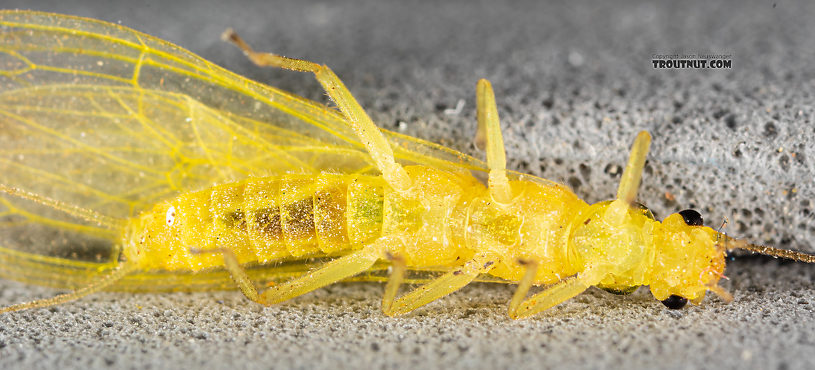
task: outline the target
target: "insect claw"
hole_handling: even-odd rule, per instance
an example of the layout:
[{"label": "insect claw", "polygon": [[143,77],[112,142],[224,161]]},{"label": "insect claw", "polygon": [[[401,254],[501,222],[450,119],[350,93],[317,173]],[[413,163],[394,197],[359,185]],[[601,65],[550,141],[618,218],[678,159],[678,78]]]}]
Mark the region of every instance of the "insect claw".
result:
[{"label": "insect claw", "polygon": [[233,28],[229,27],[222,33],[221,38],[222,41],[234,41],[236,34]]},{"label": "insect claw", "polygon": [[221,36],[222,41],[229,42],[233,43],[241,49],[245,54],[250,52],[252,50],[247,43],[238,35],[236,31],[230,27],[223,32]]}]

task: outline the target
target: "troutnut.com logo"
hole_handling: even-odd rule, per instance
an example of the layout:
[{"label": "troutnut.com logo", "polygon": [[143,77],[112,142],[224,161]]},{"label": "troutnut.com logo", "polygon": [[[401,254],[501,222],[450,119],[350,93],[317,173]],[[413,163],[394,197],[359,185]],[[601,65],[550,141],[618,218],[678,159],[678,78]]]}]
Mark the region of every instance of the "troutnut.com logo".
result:
[{"label": "troutnut.com logo", "polygon": [[732,54],[653,54],[651,61],[654,69],[732,69]]}]

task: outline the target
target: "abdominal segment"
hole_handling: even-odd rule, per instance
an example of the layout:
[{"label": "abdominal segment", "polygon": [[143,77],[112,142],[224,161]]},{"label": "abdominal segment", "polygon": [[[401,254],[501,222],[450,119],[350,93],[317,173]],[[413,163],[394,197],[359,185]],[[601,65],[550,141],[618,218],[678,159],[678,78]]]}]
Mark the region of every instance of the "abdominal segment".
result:
[{"label": "abdominal segment", "polygon": [[151,246],[151,254],[162,257],[155,267],[172,270],[187,269],[195,270],[222,265],[222,257],[216,253],[193,254],[188,252],[190,246],[202,250],[229,249],[237,256],[240,263],[266,263],[282,259],[331,255],[358,248],[381,234],[383,219],[384,184],[378,177],[330,174],[314,175],[289,175],[252,179],[230,184],[219,185],[209,189],[181,195],[172,202],[171,208],[175,219],[169,227],[178,228],[173,232],[176,237],[156,238],[162,241]]}]

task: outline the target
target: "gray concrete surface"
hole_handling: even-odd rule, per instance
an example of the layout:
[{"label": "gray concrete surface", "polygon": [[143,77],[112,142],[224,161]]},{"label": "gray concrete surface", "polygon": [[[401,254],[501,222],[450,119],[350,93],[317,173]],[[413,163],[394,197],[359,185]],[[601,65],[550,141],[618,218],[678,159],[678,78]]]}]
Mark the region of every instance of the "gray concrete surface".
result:
[{"label": "gray concrete surface", "polygon": [[[781,247],[815,252],[813,116],[814,5],[787,1],[705,3],[515,3],[500,5],[464,2],[301,2],[289,4],[154,1],[147,4],[3,0],[3,8],[32,8],[116,21],[180,45],[234,71],[320,101],[326,97],[310,76],[254,68],[218,37],[223,29],[232,25],[258,48],[325,63],[335,70],[379,124],[477,155],[470,142],[474,128],[474,85],[479,77],[492,79],[498,99],[511,168],[571,184],[579,196],[591,202],[610,198],[616,187],[615,167],[623,164],[636,131],[648,129],[654,138],[640,199],[661,217],[685,208],[697,208],[711,225],[728,218],[727,232]],[[335,285],[279,306],[261,308],[234,292],[183,294],[97,294],[78,303],[0,316],[0,368],[518,368],[711,368],[802,369],[815,367],[815,267],[749,256],[730,262],[725,285],[736,297],[731,305],[709,297],[701,305],[669,312],[644,289],[623,298],[594,289],[533,319],[513,322],[504,315],[512,287],[478,283],[403,318],[385,318],[378,311],[382,285],[371,283]],[[654,70],[651,65],[652,53],[732,53],[732,70]],[[53,294],[49,289],[0,280],[0,305]],[[462,99],[466,103],[460,114],[445,114]]]}]

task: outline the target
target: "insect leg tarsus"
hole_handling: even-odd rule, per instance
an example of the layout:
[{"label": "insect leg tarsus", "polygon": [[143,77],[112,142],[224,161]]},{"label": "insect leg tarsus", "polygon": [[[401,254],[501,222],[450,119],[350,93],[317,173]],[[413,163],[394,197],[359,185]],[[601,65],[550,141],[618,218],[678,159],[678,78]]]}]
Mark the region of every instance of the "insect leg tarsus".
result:
[{"label": "insect leg tarsus", "polygon": [[407,267],[404,259],[397,255],[397,256],[388,255],[388,258],[391,262],[391,271],[390,276],[387,282],[382,300],[382,312],[391,312],[392,305],[396,299],[396,297],[399,288],[403,282]]},{"label": "insect leg tarsus", "polygon": [[405,314],[433,301],[456,291],[473,281],[479,274],[486,273],[494,267],[498,257],[490,253],[482,253],[473,258],[464,265],[426,284],[421,286],[397,299],[393,299],[404,274],[404,270],[398,275],[392,275],[387,287],[385,297],[391,297],[391,302],[383,302],[383,314],[390,316],[395,316]]},{"label": "insect leg tarsus", "polygon": [[477,147],[486,148],[487,160],[489,171],[489,190],[494,200],[499,203],[508,204],[511,200],[511,192],[509,182],[506,173],[506,158],[504,145],[494,93],[489,80],[482,79],[477,82],[477,113],[478,129],[475,141]]},{"label": "insect leg tarsus", "polygon": [[225,40],[231,42],[240,48],[252,62],[261,67],[269,66],[304,72],[312,72],[330,97],[337,105],[360,140],[367,150],[386,181],[393,189],[401,193],[408,191],[411,186],[411,181],[407,173],[402,166],[395,162],[393,151],[385,137],[336,74],[327,66],[308,61],[286,57],[270,53],[261,53],[255,51],[232,30],[228,28],[221,37]]},{"label": "insect leg tarsus", "polygon": [[218,253],[222,254],[225,268],[229,271],[232,278],[236,283],[241,291],[246,297],[255,302],[262,303],[258,292],[245,270],[239,263],[235,254],[230,249],[225,248],[206,250],[202,250],[191,248],[190,251],[193,254],[214,253]]},{"label": "insect leg tarsus", "polygon": [[536,275],[538,269],[539,263],[535,261],[524,262],[526,266],[525,275],[519,283],[509,304],[508,311],[509,316],[514,319],[516,318],[518,310],[528,293],[533,284],[535,275]]}]

